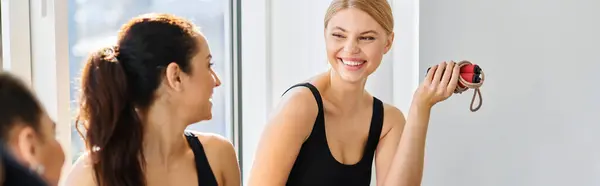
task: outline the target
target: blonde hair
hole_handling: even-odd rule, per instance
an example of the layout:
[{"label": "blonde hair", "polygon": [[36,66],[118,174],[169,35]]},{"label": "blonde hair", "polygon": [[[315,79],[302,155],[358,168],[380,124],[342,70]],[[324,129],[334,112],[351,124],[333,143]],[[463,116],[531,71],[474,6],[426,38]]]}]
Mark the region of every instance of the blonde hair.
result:
[{"label": "blonde hair", "polygon": [[393,32],[394,23],[393,16],[390,4],[385,0],[333,0],[327,10],[325,17],[324,24],[325,28],[327,28],[328,23],[331,18],[338,12],[345,9],[352,8],[356,8],[365,12],[375,19],[384,29],[388,34]]}]

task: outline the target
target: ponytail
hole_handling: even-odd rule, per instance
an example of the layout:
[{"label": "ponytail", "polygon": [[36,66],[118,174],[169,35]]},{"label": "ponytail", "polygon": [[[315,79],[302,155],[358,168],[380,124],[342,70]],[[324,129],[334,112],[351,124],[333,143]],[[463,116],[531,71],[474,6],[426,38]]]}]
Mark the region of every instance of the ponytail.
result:
[{"label": "ponytail", "polygon": [[123,64],[118,60],[119,52],[118,47],[108,47],[100,50],[92,54],[87,60],[82,72],[81,85],[81,95],[79,103],[79,114],[76,120],[76,128],[84,140],[92,161],[97,185],[102,186],[139,186],[146,185],[144,173],[145,162],[142,152],[143,127],[139,119],[129,90],[127,72]]}]

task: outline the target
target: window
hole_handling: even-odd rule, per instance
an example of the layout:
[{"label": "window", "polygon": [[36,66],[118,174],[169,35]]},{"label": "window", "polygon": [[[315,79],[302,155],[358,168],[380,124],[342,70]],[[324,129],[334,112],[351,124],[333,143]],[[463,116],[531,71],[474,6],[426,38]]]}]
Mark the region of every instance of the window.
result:
[{"label": "window", "polygon": [[[231,6],[230,1],[218,0],[117,0],[95,1],[68,0],[69,5],[69,65],[71,86],[70,87],[71,111],[74,117],[78,109],[78,97],[80,71],[87,56],[90,52],[99,48],[116,44],[116,35],[119,28],[131,18],[141,14],[155,12],[170,13],[187,18],[199,26],[209,42],[215,64],[215,69],[224,84],[215,90],[213,97],[213,119],[192,125],[188,129],[204,132],[216,133],[226,137],[233,141],[232,98],[232,83],[233,72],[232,68],[231,21]],[[74,126],[74,119],[71,123],[71,151],[72,161],[76,160],[85,148],[84,144]]]}]

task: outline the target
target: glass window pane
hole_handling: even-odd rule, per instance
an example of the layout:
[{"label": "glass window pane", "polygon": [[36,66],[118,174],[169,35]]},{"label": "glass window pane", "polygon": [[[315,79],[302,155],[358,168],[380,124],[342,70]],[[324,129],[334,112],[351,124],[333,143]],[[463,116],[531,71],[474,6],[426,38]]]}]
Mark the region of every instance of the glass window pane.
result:
[{"label": "glass window pane", "polygon": [[[116,35],[119,28],[131,18],[144,13],[171,13],[189,19],[201,28],[208,40],[215,64],[214,68],[221,78],[232,75],[230,70],[225,68],[230,61],[225,61],[232,50],[226,46],[226,26],[229,22],[226,15],[228,8],[228,1],[218,0],[107,0],[103,1],[69,0],[69,24],[70,56],[71,92],[71,107],[74,117],[77,111],[79,83],[80,71],[88,54],[98,48],[111,45],[116,43]],[[216,133],[226,137],[228,136],[231,123],[226,123],[229,114],[225,104],[230,102],[224,87],[220,87],[215,90],[213,97],[213,119],[192,125],[188,129],[204,132]],[[74,126],[72,126],[72,142],[73,161],[79,157],[85,147]]]}]

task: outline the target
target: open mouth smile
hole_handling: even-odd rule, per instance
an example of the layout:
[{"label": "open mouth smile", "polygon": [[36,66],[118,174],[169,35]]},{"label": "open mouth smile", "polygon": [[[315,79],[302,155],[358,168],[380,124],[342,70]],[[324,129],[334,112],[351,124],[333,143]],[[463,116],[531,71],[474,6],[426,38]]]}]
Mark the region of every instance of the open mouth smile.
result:
[{"label": "open mouth smile", "polygon": [[345,68],[346,69],[351,71],[355,71],[359,70],[363,68],[367,61],[359,58],[337,58],[338,60]]}]

